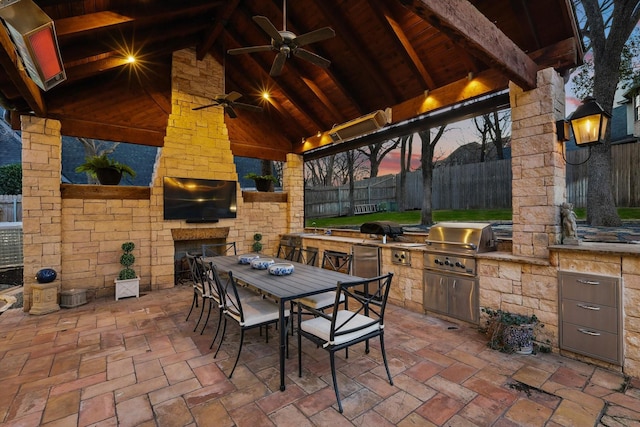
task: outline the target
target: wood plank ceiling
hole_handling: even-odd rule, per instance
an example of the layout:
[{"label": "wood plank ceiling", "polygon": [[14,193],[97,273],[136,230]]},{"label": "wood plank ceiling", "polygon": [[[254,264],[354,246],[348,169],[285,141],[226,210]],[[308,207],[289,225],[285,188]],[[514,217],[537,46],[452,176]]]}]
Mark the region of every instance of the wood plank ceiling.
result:
[{"label": "wood plank ceiling", "polygon": [[[267,17],[279,31],[283,29],[283,4],[281,0],[173,1],[155,0],[34,0],[54,21],[68,80],[44,93],[21,71],[7,33],[0,29],[0,62],[5,72],[0,74],[0,104],[12,114],[8,116],[15,128],[20,112],[61,120],[63,134],[162,146],[170,107],[171,52],[195,47],[199,60],[209,54],[225,65],[225,92],[237,91],[244,95],[240,101],[258,105],[262,88],[268,87],[272,98],[260,113],[239,110],[237,119],[225,117],[235,155],[283,160],[287,153],[314,149],[326,143],[317,133],[376,110],[391,108],[393,124],[471,98],[506,89],[510,80],[527,90],[535,87],[536,70],[552,66],[564,74],[581,63],[583,52],[570,0],[322,0],[288,0],[286,30],[300,35],[329,25],[337,36],[304,46],[310,51],[331,61],[329,68],[322,68],[296,57],[288,58],[280,76],[268,75],[276,53],[271,51],[239,55],[225,55],[227,49],[270,44],[270,39],[251,17],[258,15]],[[144,73],[133,74],[124,60],[124,53],[134,51],[147,65]],[[431,103],[424,102],[427,90]]]}]

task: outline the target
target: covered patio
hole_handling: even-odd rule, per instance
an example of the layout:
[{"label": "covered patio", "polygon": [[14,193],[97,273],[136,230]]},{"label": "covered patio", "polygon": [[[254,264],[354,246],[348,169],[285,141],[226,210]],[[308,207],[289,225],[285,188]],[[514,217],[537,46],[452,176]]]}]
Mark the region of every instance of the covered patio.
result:
[{"label": "covered patio", "polygon": [[209,348],[216,320],[210,321],[203,335],[193,331],[194,317],[185,322],[193,291],[188,284],[115,302],[112,298],[99,298],[88,304],[43,316],[33,316],[14,308],[0,316],[0,376],[3,392],[0,398],[0,418],[5,426],[165,426],[169,425],[218,426],[335,426],[339,425],[420,426],[440,425],[473,426],[550,426],[637,425],[640,421],[640,382],[615,372],[553,354],[509,355],[487,348],[486,339],[476,328],[451,323],[391,305],[387,310],[386,335],[387,354],[395,385],[388,385],[376,340],[367,356],[363,345],[352,348],[346,361],[340,352],[338,380],[343,394],[344,414],[337,411],[326,352],[303,340],[303,378],[298,378],[295,339],[290,344],[292,355],[287,362],[287,389],[280,393],[277,363],[277,338],[266,342],[257,330],[249,332],[238,368],[230,381],[226,376],[235,357],[239,333],[231,326],[229,336],[216,360]]}]

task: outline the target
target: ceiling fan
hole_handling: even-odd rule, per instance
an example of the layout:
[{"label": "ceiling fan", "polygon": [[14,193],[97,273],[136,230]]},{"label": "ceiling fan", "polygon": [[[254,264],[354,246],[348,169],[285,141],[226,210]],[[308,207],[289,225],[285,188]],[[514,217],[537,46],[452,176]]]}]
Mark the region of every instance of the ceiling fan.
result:
[{"label": "ceiling fan", "polygon": [[211,107],[212,106],[222,106],[224,110],[230,118],[236,118],[237,114],[235,108],[258,112],[262,112],[262,107],[244,103],[236,102],[242,95],[235,91],[228,94],[218,95],[213,99],[211,104],[201,106],[191,109],[194,111]]},{"label": "ceiling fan", "polygon": [[227,53],[234,55],[274,50],[277,54],[274,60],[269,75],[276,76],[280,75],[283,69],[286,59],[293,55],[323,68],[327,68],[330,64],[329,60],[307,50],[302,48],[302,46],[334,37],[335,33],[333,29],[329,27],[325,27],[297,36],[293,33],[286,30],[286,0],[283,0],[283,30],[279,32],[267,17],[263,16],[254,16],[253,19],[262,29],[266,33],[271,37],[271,44],[267,45],[230,49]]}]

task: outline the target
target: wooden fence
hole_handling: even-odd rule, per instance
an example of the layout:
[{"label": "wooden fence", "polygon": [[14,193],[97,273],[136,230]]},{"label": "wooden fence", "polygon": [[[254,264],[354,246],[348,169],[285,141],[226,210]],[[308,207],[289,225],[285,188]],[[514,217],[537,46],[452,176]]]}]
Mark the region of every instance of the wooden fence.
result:
[{"label": "wooden fence", "polygon": [[[433,210],[450,209],[472,209],[511,208],[511,185],[512,175],[510,159],[487,162],[436,168],[433,173],[432,192],[432,206]],[[612,146],[612,181],[616,206],[621,207],[640,207],[640,144],[620,144]],[[348,214],[349,204],[349,194],[347,185],[336,187],[317,187],[305,189],[305,214],[307,218],[340,216]],[[399,175],[389,175],[355,182],[355,206],[376,203],[383,209],[396,210],[399,202]],[[566,199],[576,207],[586,207],[588,163],[581,164],[589,154],[587,149],[581,149],[567,152],[566,183]],[[422,179],[421,171],[407,173],[406,184],[406,199],[405,210],[421,209],[423,196]]]},{"label": "wooden fence", "polygon": [[18,222],[22,221],[22,195],[0,195],[0,222]]}]

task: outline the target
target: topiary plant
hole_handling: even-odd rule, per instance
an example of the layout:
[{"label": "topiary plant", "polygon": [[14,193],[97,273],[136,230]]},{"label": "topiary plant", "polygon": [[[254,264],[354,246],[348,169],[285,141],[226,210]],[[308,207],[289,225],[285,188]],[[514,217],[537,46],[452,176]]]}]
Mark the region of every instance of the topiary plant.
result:
[{"label": "topiary plant", "polygon": [[124,267],[120,272],[117,279],[122,280],[135,279],[137,276],[135,271],[131,267],[135,261],[135,257],[132,253],[133,249],[135,248],[135,244],[132,242],[124,242],[121,247],[124,252],[120,258],[120,263]]},{"label": "topiary plant", "polygon": [[261,242],[263,236],[259,233],[255,233],[253,237],[254,241],[252,245],[252,248],[254,252],[258,253],[262,250],[263,246]]}]

